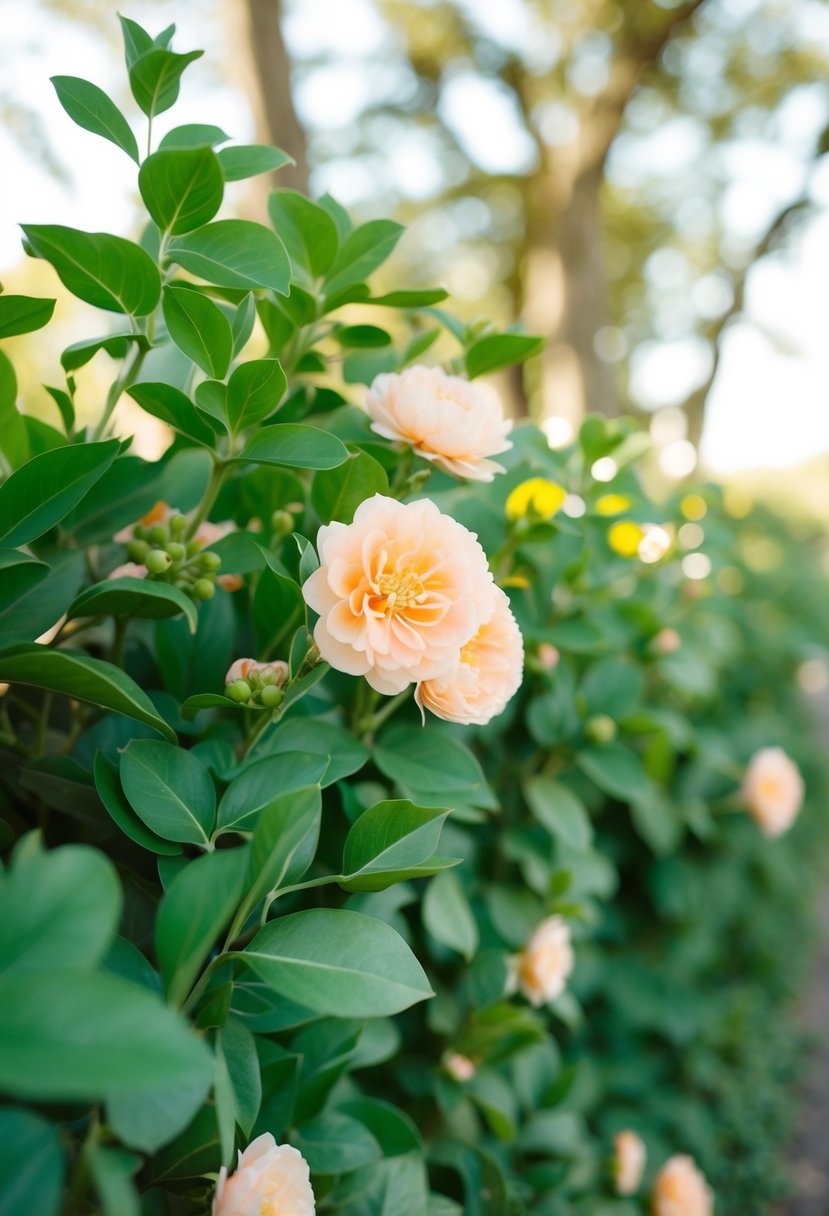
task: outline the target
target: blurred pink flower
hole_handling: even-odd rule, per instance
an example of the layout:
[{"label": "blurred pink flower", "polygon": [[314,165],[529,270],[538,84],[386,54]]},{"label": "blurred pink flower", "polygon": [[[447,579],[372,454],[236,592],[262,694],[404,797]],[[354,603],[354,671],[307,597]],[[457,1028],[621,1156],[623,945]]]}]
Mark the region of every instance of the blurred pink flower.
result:
[{"label": "blurred pink flower", "polygon": [[802,805],[804,793],[804,782],[797,766],[780,747],[763,748],[755,753],[749,763],[744,777],[741,794],[747,808],[766,836],[773,837],[779,836],[791,827]]},{"label": "blurred pink flower", "polygon": [[653,1198],[653,1216],[713,1216],[713,1194],[691,1156],[675,1155],[668,1160],[657,1176]]},{"label": "blurred pink flower", "polygon": [[623,1130],[614,1137],[614,1174],[617,1194],[630,1195],[635,1194],[640,1185],[646,1162],[646,1151],[644,1143],[639,1135],[631,1130]]}]

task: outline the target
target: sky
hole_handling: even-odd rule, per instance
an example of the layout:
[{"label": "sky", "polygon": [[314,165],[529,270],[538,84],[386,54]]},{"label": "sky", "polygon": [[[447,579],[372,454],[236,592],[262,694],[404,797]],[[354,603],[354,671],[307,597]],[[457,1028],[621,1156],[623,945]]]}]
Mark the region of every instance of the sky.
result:
[{"label": "sky", "polygon": [[[787,468],[829,450],[829,344],[826,339],[829,300],[829,166],[814,179],[817,212],[782,254],[768,258],[750,274],[746,320],[733,325],[726,337],[720,369],[709,404],[702,456],[710,470],[723,474],[761,467]],[[61,109],[48,78],[54,74],[74,74],[93,80],[124,104],[121,56],[95,31],[45,13],[34,0],[0,0],[5,34],[0,53],[0,103],[13,102],[35,116],[59,174],[32,154],[35,145],[25,136],[0,126],[3,187],[0,191],[0,279],[21,263],[19,222],[57,222],[89,230],[131,234],[135,219],[135,167],[120,150],[76,127]],[[335,130],[359,110],[368,84],[364,70],[349,67],[349,53],[357,59],[379,45],[383,34],[367,0],[303,0],[288,29],[296,49],[336,50],[342,61],[311,76],[298,99],[303,112],[317,126]],[[189,68],[174,116],[157,120],[157,135],[182,122],[214,120],[239,141],[253,138],[252,122],[245,96],[214,69],[225,48],[221,22],[205,20],[203,5],[156,2],[145,8],[150,29],[176,19],[176,47],[208,46],[205,58]],[[523,153],[508,113],[493,94],[482,94],[475,83],[459,78],[445,101],[469,148],[482,147],[496,170],[510,162],[517,166]],[[633,360],[633,384],[637,397],[649,407],[668,406],[682,399],[700,368],[699,350],[681,338],[648,345]],[[748,232],[758,222],[758,200],[797,188],[793,166],[747,144],[733,170],[733,185],[725,202]],[[330,189],[347,203],[365,186],[343,161],[323,168],[312,183],[318,190]],[[423,183],[429,158],[415,140],[398,159],[401,183]],[[681,157],[689,151],[679,136],[658,151],[660,155]],[[793,134],[810,119],[807,111],[791,117]],[[489,0],[480,0],[496,22],[500,8]],[[137,0],[128,11],[141,21],[143,0]]]}]

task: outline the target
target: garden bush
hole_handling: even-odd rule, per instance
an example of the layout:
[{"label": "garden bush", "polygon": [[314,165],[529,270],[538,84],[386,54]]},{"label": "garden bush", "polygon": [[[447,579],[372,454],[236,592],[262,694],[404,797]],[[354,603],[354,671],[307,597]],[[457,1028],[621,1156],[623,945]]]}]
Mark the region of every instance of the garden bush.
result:
[{"label": "garden bush", "polygon": [[[67,75],[53,80],[67,116],[131,156],[148,219],[138,242],[51,225],[24,225],[26,252],[49,263],[70,293],[118,320],[63,351],[51,422],[18,411],[13,363],[0,352],[2,431],[0,647],[3,871],[0,889],[0,1212],[18,1214],[302,1216],[316,1208],[349,1216],[589,1216],[710,1212],[762,1213],[784,1188],[781,1160],[803,1048],[785,1018],[809,957],[824,775],[795,673],[819,670],[826,590],[816,539],[703,485],[654,503],[635,470],[647,444],[632,422],[588,416],[573,447],[554,451],[533,424],[507,425],[494,390],[477,379],[533,356],[538,340],[445,312],[443,290],[401,289],[383,268],[402,232],[391,220],[354,224],[335,201],[274,190],[267,225],[218,216],[227,184],[279,168],[278,150],[233,144],[217,126],[152,126],[175,103],[189,55],[122,18],[129,83],[148,140],[145,156],[127,119],[97,86]],[[157,461],[140,458],[112,424],[123,394],[170,428],[171,444]],[[0,339],[37,331],[51,320],[53,300],[0,294]],[[118,370],[89,427],[77,425],[82,367],[109,357]]]}]

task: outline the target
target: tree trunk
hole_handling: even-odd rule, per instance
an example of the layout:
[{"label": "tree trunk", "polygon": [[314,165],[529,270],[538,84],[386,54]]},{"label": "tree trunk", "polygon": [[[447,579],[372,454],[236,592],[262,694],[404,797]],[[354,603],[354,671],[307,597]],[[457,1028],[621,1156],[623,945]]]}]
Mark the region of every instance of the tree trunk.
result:
[{"label": "tree trunk", "polygon": [[307,139],[294,107],[291,89],[291,67],[281,28],[282,8],[280,0],[246,0],[248,37],[255,82],[251,81],[255,95],[252,99],[258,127],[265,142],[274,144],[288,153],[296,162],[295,166],[287,165],[278,171],[278,185],[308,192]]}]

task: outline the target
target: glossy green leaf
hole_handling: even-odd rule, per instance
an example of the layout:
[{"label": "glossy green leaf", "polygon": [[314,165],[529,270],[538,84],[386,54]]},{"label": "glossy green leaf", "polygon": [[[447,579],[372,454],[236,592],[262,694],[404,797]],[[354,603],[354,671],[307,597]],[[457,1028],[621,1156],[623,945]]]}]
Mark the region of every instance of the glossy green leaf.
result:
[{"label": "glossy green leaf", "polygon": [[10,607],[48,576],[50,567],[18,549],[0,549],[0,638],[4,632],[3,616]]},{"label": "glossy green leaf", "polygon": [[131,982],[105,973],[51,970],[47,973],[15,973],[0,976],[0,1087],[9,1094],[39,1101],[100,1100],[111,1094],[149,1090],[163,1083],[196,1083],[213,1070],[210,1053],[200,1038],[153,994]]},{"label": "glossy green leaf", "polygon": [[190,63],[202,56],[202,50],[181,54],[155,47],[147,50],[136,58],[129,69],[130,86],[135,100],[146,115],[152,117],[169,109],[178,98],[182,73]]},{"label": "glossy green leaf", "polygon": [[184,614],[191,632],[195,633],[199,621],[196,606],[192,599],[182,591],[170,584],[126,577],[114,579],[108,579],[87,588],[76,597],[67,612],[68,618],[108,615],[127,618],[158,619]]},{"label": "glossy green leaf", "polygon": [[387,259],[395,247],[404,230],[402,225],[390,220],[373,220],[349,232],[343,241],[327,275],[325,286],[326,296],[329,300],[345,288],[364,281],[371,273]]},{"label": "glossy green leaf", "polygon": [[230,324],[218,306],[206,296],[199,292],[182,286],[167,285],[163,293],[163,314],[170,336],[177,347],[203,371],[209,376],[222,380],[226,374],[231,360],[233,342]]},{"label": "glossy green leaf", "polygon": [[71,445],[40,454],[12,474],[0,487],[0,541],[7,546],[15,546],[32,541],[61,521],[76,505],[110,466],[121,445],[115,439],[103,442]]},{"label": "glossy green leaf", "polygon": [[351,891],[373,891],[382,890],[432,858],[438,847],[442,826],[450,811],[436,808],[421,808],[406,800],[380,802],[362,813],[351,827],[344,846],[342,887]]},{"label": "glossy green leaf", "polygon": [[253,604],[253,620],[258,652],[266,656],[284,651],[288,641],[300,624],[304,615],[304,604],[300,586],[293,580],[267,567],[262,573],[257,583]]},{"label": "glossy green leaf", "polygon": [[335,436],[315,427],[292,424],[277,424],[262,428],[251,437],[238,459],[255,463],[274,464],[289,467],[313,469],[332,469],[342,464],[348,459],[348,451],[344,444]]},{"label": "glossy green leaf", "polygon": [[437,288],[424,290],[405,290],[392,292],[379,296],[372,297],[364,301],[367,304],[396,308],[426,308],[439,303],[448,298],[448,292],[443,289]]},{"label": "glossy green leaf", "polygon": [[127,800],[122,787],[118,768],[106,758],[102,752],[97,752],[94,764],[94,777],[97,790],[100,798],[110,816],[129,839],[151,852],[161,855],[172,856],[182,853],[181,845],[164,839],[149,829],[134,811]]},{"label": "glossy green leaf", "polygon": [[528,779],[524,784],[524,794],[531,811],[537,820],[553,835],[569,846],[578,850],[585,850],[590,846],[593,836],[592,826],[586,810],[580,799],[565,786],[551,778],[540,775]]},{"label": "glossy green leaf", "polygon": [[297,1147],[315,1174],[347,1174],[378,1160],[382,1155],[378,1142],[365,1125],[354,1118],[338,1112],[327,1112],[312,1120],[302,1124],[298,1130]]},{"label": "glossy green leaf", "polygon": [[287,915],[263,927],[246,949],[245,960],[268,985],[286,997],[327,1015],[343,1017],[372,1017],[393,1015],[432,995],[426,975],[403,939],[384,922],[352,911],[315,909]]},{"label": "glossy green leaf", "polygon": [[357,508],[364,500],[377,493],[384,494],[388,492],[388,478],[382,466],[365,452],[359,451],[350,454],[347,461],[334,469],[319,472],[312,482],[311,499],[315,510],[324,524],[334,520],[344,523],[350,523]]},{"label": "glossy green leaf", "polygon": [[466,369],[470,379],[522,362],[539,353],[543,347],[545,341],[539,337],[520,334],[505,334],[488,335],[473,343],[466,352]]},{"label": "glossy green leaf", "polygon": [[336,256],[339,244],[339,235],[334,221],[324,209],[297,192],[285,189],[271,192],[268,203],[269,214],[274,228],[283,242],[292,261],[313,278],[317,278],[327,272]]},{"label": "glossy green leaf", "polygon": [[444,805],[458,801],[480,807],[493,807],[494,801],[479,765],[472,753],[459,741],[431,730],[413,727],[395,726],[382,735],[375,750],[376,762],[381,771],[416,801],[433,803],[433,797],[423,798],[423,794],[442,795]]},{"label": "glossy green leaf", "polygon": [[121,755],[120,772],[123,790],[134,811],[151,830],[165,839],[207,846],[214,825],[216,805],[215,790],[207,770],[196,756],[180,748],[152,740],[133,740]]},{"label": "glossy green leaf", "polygon": [[149,349],[149,344],[144,334],[126,333],[112,334],[98,338],[81,340],[65,348],[61,355],[61,364],[65,371],[72,372],[86,365],[102,349],[114,359],[123,359],[134,345],[144,350]]},{"label": "glossy green leaf", "polygon": [[280,795],[264,807],[258,819],[252,840],[250,870],[251,884],[246,901],[247,909],[253,908],[269,893],[299,881],[314,859],[319,837],[322,801],[319,786],[311,787]]},{"label": "glossy green leaf", "polygon": [[106,1122],[124,1144],[147,1153],[153,1153],[180,1133],[190,1124],[205,1100],[209,1087],[209,1080],[205,1078],[200,1081],[183,1084],[162,1084],[149,1091],[143,1091],[138,1094],[125,1093],[108,1096],[106,1106]]},{"label": "glossy green leaf", "polygon": [[128,390],[129,395],[147,412],[165,422],[196,442],[207,447],[215,446],[215,432],[184,393],[170,385],[152,382],[135,385]]},{"label": "glossy green leaf", "polygon": [[651,783],[638,756],[631,750],[618,743],[611,743],[602,747],[591,747],[579,753],[576,758],[579,767],[605,792],[624,801],[630,801],[647,795],[651,788]]},{"label": "glossy green leaf", "polygon": [[96,1143],[89,1147],[88,1160],[92,1180],[101,1205],[102,1216],[140,1216],[141,1208],[138,1191],[132,1180],[140,1165],[140,1157],[117,1147],[105,1147]]},{"label": "glossy green leaf", "polygon": [[248,868],[248,851],[245,847],[206,854],[189,863],[174,879],[162,898],[155,924],[155,948],[169,1003],[178,1007],[184,1001],[222,930],[229,924],[241,899]]},{"label": "glossy green leaf", "polygon": [[478,947],[479,939],[477,924],[462,883],[457,874],[447,871],[433,878],[427,888],[423,903],[423,918],[425,927],[438,942],[459,953],[468,961],[473,957]]},{"label": "glossy green leaf", "polygon": [[250,221],[238,220],[219,220],[184,236],[174,238],[169,247],[169,257],[187,271],[217,286],[244,289],[268,288],[284,295],[288,294],[291,275],[290,261],[284,247],[275,234],[263,226]]},{"label": "glossy green leaf", "polygon": [[154,728],[170,739],[176,739],[173,730],[158,714],[146,693],[125,673],[110,663],[90,657],[78,651],[57,650],[38,644],[19,644],[0,651],[0,681],[25,684],[47,689],[118,712]]},{"label": "glossy green leaf", "polygon": [[226,142],[231,138],[221,128],[210,124],[183,124],[172,129],[163,136],[159,144],[159,150],[200,148],[201,147],[212,147]]},{"label": "glossy green leaf", "polygon": [[0,1112],[0,1213],[7,1216],[57,1216],[60,1211],[66,1170],[64,1152],[57,1129],[36,1114],[27,1110],[5,1107]]},{"label": "glossy green leaf", "polygon": [[287,386],[286,377],[279,361],[274,359],[258,359],[243,363],[235,369],[228,383],[226,406],[227,417],[233,432],[244,430],[258,423],[273,413],[279,405]]},{"label": "glossy green leaf", "polygon": [[160,230],[174,236],[189,232],[209,222],[221,207],[224,190],[224,179],[218,157],[208,146],[188,149],[165,149],[157,151],[142,163],[138,178],[139,190],[150,215]]},{"label": "glossy green leaf", "polygon": [[251,750],[251,756],[274,755],[297,752],[326,758],[328,763],[321,780],[322,787],[327,786],[355,773],[364,766],[369,757],[368,749],[348,731],[337,725],[314,718],[300,718],[296,717],[280,723],[278,727]]},{"label": "glossy green leaf", "polygon": [[226,180],[231,181],[241,180],[276,170],[287,164],[294,164],[294,159],[280,149],[264,145],[235,145],[223,149],[217,154]]},{"label": "glossy green leaf", "polygon": [[217,1036],[216,1049],[217,1070],[224,1073],[228,1094],[231,1100],[233,1118],[247,1139],[250,1135],[260,1109],[262,1095],[262,1077],[254,1036],[238,1018],[230,1018]]},{"label": "glossy green leaf", "polygon": [[69,291],[86,302],[106,310],[142,317],[154,311],[161,294],[161,278],[155,263],[141,247],[123,238],[104,233],[90,233],[58,225],[22,225],[27,241],[35,255],[50,262]]},{"label": "glossy green leaf", "polygon": [[124,115],[104,91],[94,84],[81,78],[72,76],[58,75],[50,78],[62,107],[77,125],[108,140],[123,150],[137,164],[140,158],[136,139]]},{"label": "glossy green leaf", "polygon": [[128,70],[141,55],[153,48],[153,38],[138,23],[119,14],[119,18],[125,50],[125,60]]},{"label": "glossy green leaf", "polygon": [[246,765],[243,771],[231,782],[220,801],[217,817],[217,831],[253,831],[263,813],[286,794],[321,784],[328,764],[328,756],[291,752],[270,756]]},{"label": "glossy green leaf", "polygon": [[38,298],[26,296],[0,294],[0,339],[5,339],[10,337],[35,331],[44,327],[51,319],[55,305],[55,299]]}]

